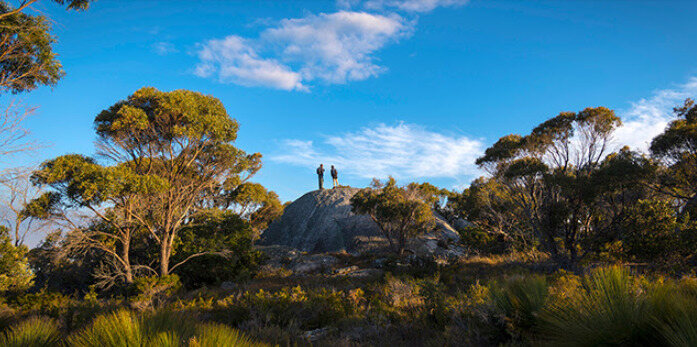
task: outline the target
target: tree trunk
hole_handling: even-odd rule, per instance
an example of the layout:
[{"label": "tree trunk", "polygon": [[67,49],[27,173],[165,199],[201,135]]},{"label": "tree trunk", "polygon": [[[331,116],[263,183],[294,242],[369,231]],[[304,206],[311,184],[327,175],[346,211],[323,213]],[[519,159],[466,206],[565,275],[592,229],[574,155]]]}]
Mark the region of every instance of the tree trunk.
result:
[{"label": "tree trunk", "polygon": [[17,218],[15,224],[14,233],[15,231],[15,247],[19,247],[21,245],[20,234],[20,229],[21,219],[19,218]]},{"label": "tree trunk", "polygon": [[160,255],[160,275],[161,277],[169,275],[169,256],[168,247],[169,247],[168,243],[169,243],[166,237],[164,237],[161,244]]},{"label": "tree trunk", "polygon": [[124,268],[125,276],[125,280],[127,284],[132,284],[133,282],[133,278],[132,267],[130,261],[129,252],[130,254],[130,244],[125,242],[122,248],[122,257],[124,261],[124,265],[125,269]]}]

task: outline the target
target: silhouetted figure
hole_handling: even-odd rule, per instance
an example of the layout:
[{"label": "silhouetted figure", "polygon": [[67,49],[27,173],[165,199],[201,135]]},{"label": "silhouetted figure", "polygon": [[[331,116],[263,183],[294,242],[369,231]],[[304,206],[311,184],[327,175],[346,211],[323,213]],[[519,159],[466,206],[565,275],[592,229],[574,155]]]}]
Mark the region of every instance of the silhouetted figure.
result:
[{"label": "silhouetted figure", "polygon": [[318,176],[319,188],[321,191],[323,188],[323,177],[324,171],[323,164],[320,164],[316,171]]},{"label": "silhouetted figure", "polygon": [[330,170],[331,176],[333,180],[333,188],[339,187],[338,186],[338,173],[335,167],[332,165]]}]

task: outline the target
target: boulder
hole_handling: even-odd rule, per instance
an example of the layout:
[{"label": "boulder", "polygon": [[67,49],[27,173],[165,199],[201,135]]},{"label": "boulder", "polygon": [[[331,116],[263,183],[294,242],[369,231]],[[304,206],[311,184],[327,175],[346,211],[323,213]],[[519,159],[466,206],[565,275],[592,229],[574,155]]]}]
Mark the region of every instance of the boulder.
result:
[{"label": "boulder", "polygon": [[283,245],[292,247],[302,251],[317,253],[324,252],[353,251],[358,248],[360,237],[380,237],[378,226],[368,216],[355,214],[351,212],[350,198],[360,189],[354,188],[337,188],[335,189],[318,190],[307,193],[286,207],[282,216],[268,227],[263,233],[259,242],[260,245]]},{"label": "boulder", "polygon": [[[331,189],[317,190],[307,193],[286,207],[282,216],[271,224],[262,234],[258,245],[279,245],[291,247],[305,252],[314,253],[338,252],[343,251],[354,253],[359,253],[365,250],[381,248],[385,247],[387,243],[376,223],[368,215],[358,215],[351,212],[351,198],[361,189],[348,187]],[[458,242],[460,238],[458,232],[448,224],[447,220],[435,211],[436,227],[417,238],[415,247],[421,252],[430,253],[436,252],[437,248]]]}]

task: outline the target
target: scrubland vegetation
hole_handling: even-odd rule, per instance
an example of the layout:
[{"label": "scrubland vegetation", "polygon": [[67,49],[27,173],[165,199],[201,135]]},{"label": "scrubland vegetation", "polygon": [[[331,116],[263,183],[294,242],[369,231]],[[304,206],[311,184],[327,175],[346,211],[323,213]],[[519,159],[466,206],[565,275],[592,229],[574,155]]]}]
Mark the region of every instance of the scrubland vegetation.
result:
[{"label": "scrubland vegetation", "polygon": [[[176,290],[176,279],[164,285],[153,282],[128,297],[96,298],[92,292],[82,297],[43,292],[6,297],[3,310],[4,345],[54,345],[60,343],[82,346],[159,345],[225,345],[233,341],[241,345],[263,344],[296,345],[382,345],[394,343],[406,345],[566,345],[583,346],[603,344],[688,346],[694,344],[697,334],[694,323],[697,312],[697,279],[693,277],[669,278],[653,274],[639,275],[622,266],[597,267],[579,275],[555,269],[543,254],[517,254],[508,256],[477,257],[447,266],[432,264],[402,268],[387,264],[388,273],[382,277],[358,280],[325,276],[261,278],[247,282],[234,289]],[[155,287],[170,293],[155,300],[160,293]]]},{"label": "scrubland vegetation", "polygon": [[[697,147],[697,105],[690,99],[675,108],[675,119],[652,141],[649,154],[612,146],[612,133],[622,122],[610,108],[598,107],[561,113],[535,127],[527,136],[512,134],[497,140],[475,163],[488,173],[460,192],[441,189],[427,183],[398,186],[393,178],[360,191],[351,199],[354,213],[370,215],[391,247],[362,254],[335,254],[347,265],[378,270],[360,277],[328,272],[303,274],[267,266],[269,256],[253,245],[265,228],[282,214],[284,206],[274,192],[251,180],[262,167],[261,153],[250,154],[235,146],[239,126],[217,98],[188,90],[162,91],[146,86],[94,116],[98,153],[92,157],[72,153],[53,158],[30,170],[5,170],[0,180],[7,189],[2,201],[13,214],[0,229],[0,346],[91,346],[422,345],[426,346],[497,345],[595,346],[600,345],[697,346],[697,279],[694,275],[697,243]],[[0,56],[0,93],[21,93],[56,83],[65,74],[50,47],[54,41],[47,19],[0,2],[0,47],[9,54]],[[406,241],[433,228],[435,211],[454,225],[468,254],[446,259],[415,255]],[[0,123],[0,155],[25,155],[33,148],[21,126],[25,112],[11,104]],[[29,249],[23,242],[32,225],[49,234],[39,246]],[[89,1],[54,1],[71,9],[87,9]]]}]

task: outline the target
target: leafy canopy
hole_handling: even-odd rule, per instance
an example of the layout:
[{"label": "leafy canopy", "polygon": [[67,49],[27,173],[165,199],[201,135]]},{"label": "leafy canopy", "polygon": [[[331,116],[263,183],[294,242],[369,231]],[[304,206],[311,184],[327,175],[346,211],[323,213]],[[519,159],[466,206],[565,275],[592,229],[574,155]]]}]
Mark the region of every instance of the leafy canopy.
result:
[{"label": "leafy canopy", "polygon": [[434,225],[434,218],[432,209],[422,192],[414,184],[406,187],[398,187],[394,178],[390,177],[388,181],[384,184],[374,179],[373,187],[362,189],[351,198],[352,212],[360,214],[367,214],[375,221],[395,252],[401,255],[405,248],[407,239],[432,229]]}]

